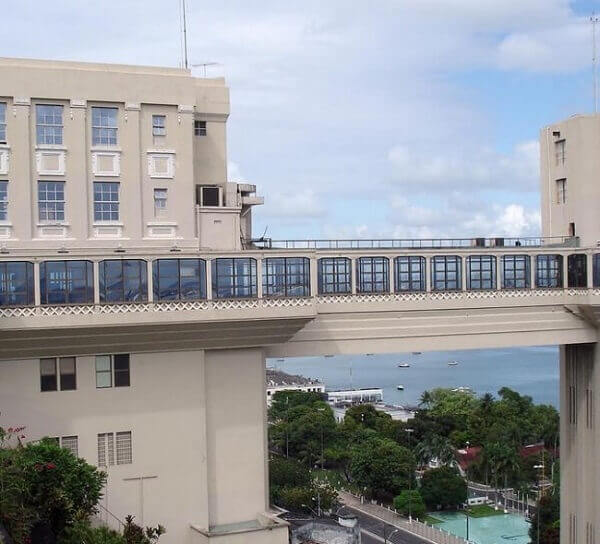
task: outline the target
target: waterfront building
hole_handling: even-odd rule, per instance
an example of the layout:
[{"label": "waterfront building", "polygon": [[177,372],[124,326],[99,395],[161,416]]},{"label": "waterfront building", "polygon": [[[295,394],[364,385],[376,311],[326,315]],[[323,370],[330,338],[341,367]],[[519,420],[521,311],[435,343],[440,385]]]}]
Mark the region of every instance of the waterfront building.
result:
[{"label": "waterfront building", "polygon": [[[141,524],[165,524],[164,544],[283,544],[288,542],[288,525],[269,512],[266,425],[266,357],[405,352],[561,344],[561,413],[562,541],[574,544],[600,532],[600,472],[598,310],[600,306],[600,225],[596,223],[596,146],[587,147],[587,120],[579,126],[569,121],[542,130],[542,146],[565,138],[565,177],[542,162],[542,202],[555,197],[559,179],[567,179],[564,216],[543,212],[543,238],[496,237],[443,240],[253,240],[251,225],[252,206],[263,203],[252,184],[232,183],[227,177],[226,124],[229,114],[228,90],[223,79],[198,79],[181,69],[6,59],[0,60],[0,424],[27,427],[27,441],[49,436],[109,473],[100,515],[108,522],[132,513]],[[590,162],[585,171],[573,163]],[[571,147],[582,149],[572,160]]]},{"label": "waterfront building", "polygon": [[272,401],[273,396],[276,392],[283,391],[297,391],[321,393],[325,393],[325,384],[321,383],[317,380],[310,379],[303,376],[288,374],[279,370],[267,368],[266,373],[266,393],[267,405],[270,406]]},{"label": "waterfront building", "polygon": [[360,388],[358,389],[348,389],[327,391],[327,397],[329,402],[333,404],[344,403],[342,404],[347,404],[378,403],[383,401],[383,388]]}]

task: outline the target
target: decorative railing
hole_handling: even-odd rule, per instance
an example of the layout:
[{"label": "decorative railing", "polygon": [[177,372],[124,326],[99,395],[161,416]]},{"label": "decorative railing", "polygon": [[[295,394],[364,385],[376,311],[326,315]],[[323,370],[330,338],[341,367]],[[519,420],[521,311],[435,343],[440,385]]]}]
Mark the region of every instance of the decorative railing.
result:
[{"label": "decorative railing", "polygon": [[314,299],[305,297],[296,298],[266,298],[209,300],[134,303],[112,304],[66,305],[25,307],[8,307],[0,308],[0,318],[23,317],[51,317],[76,315],[93,315],[172,312],[193,311],[204,311],[213,310],[217,311],[268,308],[289,308],[308,307],[314,305]]},{"label": "decorative railing", "polygon": [[262,238],[243,241],[246,248],[275,249],[335,250],[398,249],[471,249],[515,247],[545,248],[550,247],[579,247],[579,237],[498,237],[450,238],[409,239],[308,239],[298,240],[294,239],[280,240],[274,240],[270,238]]},{"label": "decorative railing", "polygon": [[396,293],[320,295],[313,297],[260,298],[184,301],[107,304],[47,305],[20,307],[0,307],[0,318],[82,316],[181,312],[234,311],[253,309],[288,309],[335,304],[351,304],[425,302],[483,300],[497,300],[533,298],[556,300],[567,297],[600,296],[600,288],[569,288],[565,289],[514,289],[467,291],[416,292]]}]

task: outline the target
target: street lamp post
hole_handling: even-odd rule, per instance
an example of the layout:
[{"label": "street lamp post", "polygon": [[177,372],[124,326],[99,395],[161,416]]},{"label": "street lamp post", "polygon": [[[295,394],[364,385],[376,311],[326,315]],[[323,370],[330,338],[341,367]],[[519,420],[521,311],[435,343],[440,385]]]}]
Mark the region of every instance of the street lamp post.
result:
[{"label": "street lamp post", "polygon": [[[412,523],[412,480],[413,474],[411,469],[409,476],[409,523]],[[404,432],[408,433],[409,444],[409,448],[412,452],[411,445],[412,447],[412,440],[411,440],[414,429],[410,428],[406,428]]]},{"label": "street lamp post", "polygon": [[286,458],[289,458],[289,398],[290,397],[286,396],[286,423],[285,427],[286,431]]},{"label": "street lamp post", "polygon": [[397,528],[388,534],[387,533],[387,526],[384,522],[383,527],[383,532],[384,540],[384,544],[387,544],[388,540],[388,538],[391,538],[395,533],[399,532],[400,529]]},{"label": "street lamp post", "polygon": [[467,502],[465,511],[466,513],[466,537],[467,543],[469,540],[469,485],[468,472],[469,464],[468,466],[469,458],[469,454],[468,456],[470,443],[471,442],[467,441],[466,446],[467,455],[465,473],[466,477],[467,497]]},{"label": "street lamp post", "polygon": [[541,511],[541,506],[542,490],[540,486],[540,471],[542,471],[542,477],[543,473],[545,467],[543,463],[542,464],[534,465],[534,469],[538,470],[537,471],[538,499],[536,511],[537,523],[537,544],[540,544],[540,533]]}]

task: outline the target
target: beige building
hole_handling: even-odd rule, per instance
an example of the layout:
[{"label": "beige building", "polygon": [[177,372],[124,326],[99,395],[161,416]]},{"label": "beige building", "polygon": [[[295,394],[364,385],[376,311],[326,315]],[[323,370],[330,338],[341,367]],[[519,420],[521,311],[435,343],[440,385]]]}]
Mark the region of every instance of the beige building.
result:
[{"label": "beige building", "polygon": [[[289,528],[269,512],[267,471],[265,357],[376,353],[561,344],[563,542],[592,544],[600,531],[600,432],[600,362],[597,348],[600,298],[600,262],[593,182],[599,171],[593,146],[583,134],[579,162],[589,162],[590,175],[576,178],[576,167],[568,171],[567,206],[574,206],[561,217],[544,212],[544,238],[384,241],[251,241],[251,207],[262,202],[251,185],[227,181],[225,124],[229,113],[227,88],[222,80],[195,79],[186,70],[5,59],[0,61],[0,424],[27,427],[28,441],[50,436],[109,473],[100,515],[108,524],[133,513],[141,523],[166,525],[165,543],[285,544]],[[542,194],[549,211],[556,180],[543,163]],[[568,169],[576,130],[568,122],[548,134],[565,131]]]}]

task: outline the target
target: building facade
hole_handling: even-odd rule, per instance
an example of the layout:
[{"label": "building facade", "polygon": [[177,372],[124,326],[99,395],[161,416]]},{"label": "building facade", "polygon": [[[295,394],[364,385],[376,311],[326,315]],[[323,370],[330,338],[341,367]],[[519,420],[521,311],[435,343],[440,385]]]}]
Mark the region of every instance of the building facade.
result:
[{"label": "building facade", "polygon": [[[288,541],[288,526],[270,513],[268,501],[265,357],[378,353],[562,344],[561,383],[564,542],[593,544],[599,529],[600,494],[599,369],[597,344],[600,308],[600,251],[596,246],[595,189],[590,187],[566,220],[577,224],[572,232],[552,215],[543,215],[545,238],[478,238],[447,240],[252,241],[251,207],[262,202],[253,185],[230,182],[227,177],[226,124],[229,113],[228,91],[222,79],[195,79],[186,70],[45,61],[2,59],[0,63],[0,425],[27,427],[27,441],[49,436],[109,473],[100,515],[108,523],[132,513],[141,523],[166,525],[165,543],[282,544]],[[541,186],[546,200],[554,183]],[[577,183],[591,186],[592,174]]]}]

